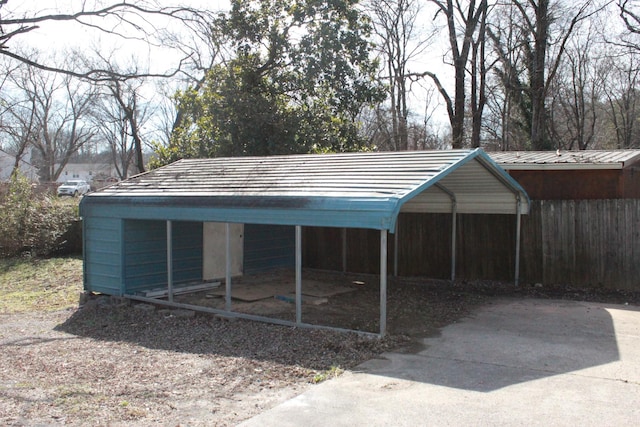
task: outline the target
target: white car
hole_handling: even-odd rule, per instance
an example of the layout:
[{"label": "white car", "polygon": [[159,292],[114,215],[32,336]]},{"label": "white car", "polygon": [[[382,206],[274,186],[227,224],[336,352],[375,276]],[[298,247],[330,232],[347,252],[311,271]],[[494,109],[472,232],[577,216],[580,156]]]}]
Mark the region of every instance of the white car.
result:
[{"label": "white car", "polygon": [[70,196],[77,197],[85,194],[90,191],[90,186],[86,181],[82,180],[68,180],[58,187],[57,192],[57,196]]}]

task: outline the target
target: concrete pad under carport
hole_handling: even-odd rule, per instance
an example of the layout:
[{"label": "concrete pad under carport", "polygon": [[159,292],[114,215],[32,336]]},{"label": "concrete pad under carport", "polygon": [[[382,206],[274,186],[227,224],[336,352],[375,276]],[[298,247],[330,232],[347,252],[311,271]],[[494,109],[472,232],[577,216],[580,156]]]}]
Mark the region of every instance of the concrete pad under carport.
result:
[{"label": "concrete pad under carport", "polygon": [[406,425],[635,425],[640,417],[640,311],[638,307],[566,301],[532,300],[498,301],[483,307],[464,320],[442,329],[440,336],[423,340],[424,348],[417,353],[386,353],[335,379],[313,387],[303,394],[245,422],[243,426],[364,426]]}]

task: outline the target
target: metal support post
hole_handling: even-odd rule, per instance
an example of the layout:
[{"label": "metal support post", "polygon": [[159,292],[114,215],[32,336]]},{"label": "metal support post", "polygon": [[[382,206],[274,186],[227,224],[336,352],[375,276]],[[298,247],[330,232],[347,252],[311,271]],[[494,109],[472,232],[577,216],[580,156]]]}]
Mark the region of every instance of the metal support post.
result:
[{"label": "metal support post", "polygon": [[399,218],[398,218],[394,235],[394,261],[393,259],[394,265],[394,277],[398,277],[398,261],[399,257],[398,255],[399,239],[399,235],[398,228]]},{"label": "metal support post", "polygon": [[380,337],[384,336],[386,332],[387,314],[387,230],[383,229],[380,233],[380,323]]},{"label": "metal support post", "polygon": [[231,275],[231,248],[230,223],[226,223],[226,227],[225,248],[226,252],[225,263],[226,261],[225,270],[225,308],[228,312],[232,310],[232,300],[231,296],[232,292]]},{"label": "metal support post", "polygon": [[301,226],[295,226],[295,244],[296,248],[295,261],[295,267],[296,285],[295,283],[296,291],[295,301],[296,305],[296,324],[302,324],[302,237]]},{"label": "metal support post", "polygon": [[168,295],[168,300],[173,303],[173,260],[172,229],[172,221],[168,220],[166,223],[167,250],[167,273]]},{"label": "metal support post", "polygon": [[515,263],[515,287],[519,286],[519,274],[520,264],[521,228],[521,200],[519,195],[517,201],[516,224],[516,240]]},{"label": "metal support post", "polygon": [[454,201],[452,204],[452,224],[451,247],[451,282],[454,283],[456,275],[456,252],[457,230],[457,203]]},{"label": "metal support post", "polygon": [[347,228],[343,228],[342,231],[342,271],[346,273],[347,271]]}]

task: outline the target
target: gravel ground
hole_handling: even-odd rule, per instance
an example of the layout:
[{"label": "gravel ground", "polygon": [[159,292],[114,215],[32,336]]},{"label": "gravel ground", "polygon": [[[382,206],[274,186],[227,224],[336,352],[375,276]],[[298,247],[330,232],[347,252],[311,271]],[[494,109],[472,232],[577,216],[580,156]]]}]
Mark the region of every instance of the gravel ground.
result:
[{"label": "gravel ground", "polygon": [[[284,327],[242,320],[222,320],[212,315],[155,308],[144,304],[122,304],[107,298],[96,298],[81,308],[59,312],[0,315],[0,425],[26,425],[187,425],[191,426],[234,425],[283,401],[384,351],[410,345],[413,338],[437,333],[438,328],[464,317],[480,304],[490,303],[494,298],[551,297],[639,304],[639,294],[619,292],[595,292],[568,288],[546,289],[530,285],[514,289],[512,285],[489,282],[459,283],[452,285],[447,282],[416,280],[389,283],[389,336],[383,340],[335,332]],[[343,327],[375,327],[377,294],[374,287],[334,297],[325,306],[308,309],[308,321],[333,319]]]}]

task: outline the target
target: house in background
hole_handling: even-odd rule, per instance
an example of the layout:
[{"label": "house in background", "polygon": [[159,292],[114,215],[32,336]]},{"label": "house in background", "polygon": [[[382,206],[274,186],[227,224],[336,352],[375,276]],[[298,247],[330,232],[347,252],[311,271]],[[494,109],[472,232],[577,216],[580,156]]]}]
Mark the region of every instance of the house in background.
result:
[{"label": "house in background", "polygon": [[[16,159],[14,155],[8,153],[0,148],[0,182],[4,182],[9,180],[13,171]],[[29,147],[22,157],[19,163],[20,170],[23,175],[32,182],[37,182],[39,181],[37,168],[31,164],[31,150]]]},{"label": "house in background", "polygon": [[98,164],[90,163],[67,163],[56,181],[60,183],[72,179],[77,179],[84,180],[90,183],[97,176],[111,176],[113,172],[111,165],[102,163]]},{"label": "house in background", "polygon": [[73,179],[79,179],[88,182],[92,188],[100,188],[108,184],[119,181],[117,173],[113,165],[105,163],[68,163],[64,168],[57,180],[58,184]]}]

